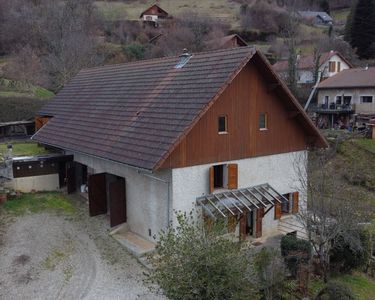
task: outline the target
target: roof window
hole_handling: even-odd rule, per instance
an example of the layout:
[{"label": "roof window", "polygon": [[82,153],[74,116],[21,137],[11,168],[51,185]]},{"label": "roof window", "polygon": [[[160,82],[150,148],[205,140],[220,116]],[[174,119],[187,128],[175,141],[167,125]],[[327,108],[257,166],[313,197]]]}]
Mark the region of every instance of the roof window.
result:
[{"label": "roof window", "polygon": [[188,62],[192,56],[192,55],[187,52],[187,48],[186,50],[185,48],[183,54],[180,55],[179,58],[180,56],[180,61],[176,64],[175,68],[178,69],[183,68]]}]

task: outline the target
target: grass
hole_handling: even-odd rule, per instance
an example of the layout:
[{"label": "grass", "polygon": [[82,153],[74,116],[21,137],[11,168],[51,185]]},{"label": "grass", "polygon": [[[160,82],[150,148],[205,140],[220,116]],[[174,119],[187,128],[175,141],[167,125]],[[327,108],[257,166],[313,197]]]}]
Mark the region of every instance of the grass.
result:
[{"label": "grass", "polygon": [[375,154],[375,140],[369,139],[359,139],[355,140],[355,142],[358,146],[370,152]]},{"label": "grass", "polygon": [[0,146],[0,154],[6,152],[7,150],[7,144],[11,143],[13,146],[13,156],[28,156],[41,155],[51,153],[50,151],[45,149],[44,147],[38,146],[38,144],[34,142],[30,141],[10,141],[12,142],[5,143],[1,143]]},{"label": "grass", "polygon": [[346,9],[342,9],[334,11],[331,12],[331,15],[334,20],[335,23],[338,24],[345,24],[347,20],[347,18],[349,14],[351,9],[349,8],[344,8]]},{"label": "grass", "polygon": [[[157,3],[171,15],[175,16],[187,11],[198,11],[209,16],[228,20],[231,24],[235,23],[239,12],[240,4],[236,2],[228,0],[207,0],[203,1],[197,0],[182,1],[170,0],[161,0]],[[117,20],[126,18],[130,20],[138,20],[141,13],[151,5],[155,4],[155,1],[151,0],[146,0],[144,1],[130,1],[126,3],[122,2],[106,1],[97,1],[95,2],[98,8],[99,13],[101,13],[104,18],[108,20]]]},{"label": "grass", "polygon": [[53,97],[54,93],[42,87],[33,85],[25,82],[13,80],[9,80],[5,78],[0,78],[0,97],[34,97],[42,99],[47,99]]},{"label": "grass", "polygon": [[33,193],[24,194],[14,199],[9,200],[3,204],[4,210],[9,213],[15,215],[21,215],[29,213],[37,213],[45,211],[48,211],[60,213],[72,214],[76,211],[74,207],[68,200],[68,199],[61,194],[56,192],[44,192],[32,194]]},{"label": "grass", "polygon": [[52,251],[52,252],[42,263],[42,265],[44,269],[52,271],[55,270],[56,266],[65,259],[67,255],[65,252],[56,249]]},{"label": "grass", "polygon": [[362,273],[355,273],[353,274],[349,274],[338,277],[337,280],[349,286],[352,290],[357,300],[370,300],[374,299],[375,293],[375,280],[369,277]]},{"label": "grass", "polygon": [[[374,299],[375,291],[375,280],[367,276],[364,273],[356,272],[352,274],[346,274],[331,278],[338,281],[348,286],[352,291],[355,296],[355,299],[360,300],[370,300]],[[325,286],[324,282],[319,279],[315,279],[310,282],[309,290],[309,294],[314,298]]]}]

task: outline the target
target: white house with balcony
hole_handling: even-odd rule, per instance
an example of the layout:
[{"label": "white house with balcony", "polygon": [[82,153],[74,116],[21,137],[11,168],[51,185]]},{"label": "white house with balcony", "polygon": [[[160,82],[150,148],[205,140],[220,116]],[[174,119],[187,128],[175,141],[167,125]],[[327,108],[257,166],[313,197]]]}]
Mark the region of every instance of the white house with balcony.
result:
[{"label": "white house with balcony", "polygon": [[358,119],[358,116],[371,115],[375,115],[375,67],[367,68],[358,68],[346,70],[337,75],[322,82],[318,86],[318,100],[317,105],[314,109],[317,115],[317,125],[321,128],[330,128],[334,127],[347,128]]}]

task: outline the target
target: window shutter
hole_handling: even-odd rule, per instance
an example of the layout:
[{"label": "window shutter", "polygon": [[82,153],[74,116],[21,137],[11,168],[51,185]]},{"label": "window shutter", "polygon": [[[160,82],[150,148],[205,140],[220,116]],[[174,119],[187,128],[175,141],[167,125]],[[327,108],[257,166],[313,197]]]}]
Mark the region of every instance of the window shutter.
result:
[{"label": "window shutter", "polygon": [[210,167],[209,172],[209,193],[211,194],[214,190],[214,167],[212,167],[214,166]]},{"label": "window shutter", "polygon": [[237,189],[238,187],[238,165],[236,164],[228,164],[227,168],[228,170],[228,189]]},{"label": "window shutter", "polygon": [[275,220],[276,220],[280,219],[282,215],[282,210],[281,203],[277,202],[275,202],[274,210],[275,214],[275,218],[274,216]]},{"label": "window shutter", "polygon": [[264,214],[264,208],[260,208],[256,210],[256,229],[255,236],[256,238],[260,238],[262,235],[262,222]]},{"label": "window shutter", "polygon": [[299,194],[298,192],[294,192],[292,198],[293,204],[292,209],[292,213],[298,213],[299,209]]}]

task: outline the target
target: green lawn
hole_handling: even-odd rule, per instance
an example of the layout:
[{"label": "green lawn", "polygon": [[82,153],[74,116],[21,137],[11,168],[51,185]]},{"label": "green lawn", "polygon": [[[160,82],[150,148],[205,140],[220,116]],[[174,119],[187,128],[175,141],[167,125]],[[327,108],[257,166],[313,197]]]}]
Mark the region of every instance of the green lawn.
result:
[{"label": "green lawn", "polygon": [[9,200],[2,205],[5,211],[11,214],[18,215],[22,215],[28,213],[36,213],[44,211],[62,212],[70,214],[74,213],[75,209],[65,196],[59,193],[55,192],[47,192],[43,193],[39,193],[31,194],[33,193],[23,194],[18,197]]},{"label": "green lawn", "polygon": [[348,285],[352,290],[354,294],[358,300],[373,300],[375,297],[375,280],[369,277],[362,273],[356,273],[352,275],[344,275],[337,278],[337,280],[342,282]]},{"label": "green lawn", "polygon": [[[10,142],[13,146],[13,155],[16,156],[29,156],[47,154],[52,152],[48,150],[47,150],[43,147],[38,145],[37,143],[29,141],[21,141],[23,142],[17,141],[12,141]],[[1,143],[0,146],[0,154],[6,152],[7,150],[7,145],[8,143]]]},{"label": "green lawn", "polygon": [[375,154],[375,140],[369,139],[356,139],[355,142],[357,145],[366,150],[370,152]]},{"label": "green lawn", "polygon": [[[332,279],[343,283],[351,289],[357,300],[373,300],[375,293],[375,280],[369,277],[362,273],[356,272],[357,273],[341,275],[333,278]],[[310,282],[309,290],[310,294],[313,298],[323,289],[325,285],[322,280],[315,279]]]}]

